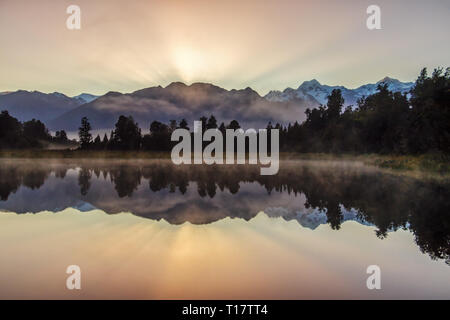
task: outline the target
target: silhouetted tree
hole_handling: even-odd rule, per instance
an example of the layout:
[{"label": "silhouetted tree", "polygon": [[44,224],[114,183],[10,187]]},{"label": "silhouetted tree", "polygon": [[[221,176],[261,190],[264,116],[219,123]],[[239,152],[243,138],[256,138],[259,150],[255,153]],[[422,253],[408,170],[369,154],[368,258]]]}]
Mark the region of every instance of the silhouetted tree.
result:
[{"label": "silhouetted tree", "polygon": [[177,121],[175,120],[170,120],[169,127],[170,131],[172,132],[177,129]]},{"label": "silhouetted tree", "polygon": [[92,128],[89,122],[87,117],[83,117],[81,120],[81,125],[79,128],[79,133],[80,145],[81,149],[87,149],[89,146],[91,142],[92,138],[92,136],[90,132]]},{"label": "silhouetted tree", "polygon": [[94,149],[98,150],[102,149],[102,143],[99,133],[94,140],[92,146]]},{"label": "silhouetted tree", "polygon": [[42,140],[48,141],[51,140],[51,135],[50,135],[48,130],[46,127],[40,120],[32,119],[32,120],[24,122],[23,127],[25,138],[33,140],[33,139]]},{"label": "silhouetted tree", "polygon": [[162,151],[169,151],[171,148],[171,132],[169,127],[165,124],[158,121],[153,121],[150,126],[150,134],[144,136],[143,141],[143,148],[147,150]]},{"label": "silhouetted tree", "polygon": [[427,76],[427,70],[425,67],[421,72],[411,92],[411,99],[410,122],[407,133],[409,138],[408,143],[409,150],[414,153],[422,153],[434,150],[444,152],[450,154],[450,68],[447,68],[444,74],[442,68],[435,69],[431,77]]},{"label": "silhouetted tree", "polygon": [[232,120],[228,126],[227,125],[227,129],[231,129],[236,130],[241,128],[241,127],[238,122],[237,120]]},{"label": "silhouetted tree", "polygon": [[140,149],[142,137],[141,135],[141,131],[138,125],[131,116],[127,117],[123,116],[120,116],[115,126],[115,130],[113,131],[112,138],[110,144],[113,149],[128,150],[136,150]]},{"label": "silhouetted tree", "polygon": [[183,119],[180,121],[179,128],[189,130],[189,128],[186,120],[184,119]]},{"label": "silhouetted tree", "polygon": [[60,143],[67,143],[68,141],[68,139],[67,134],[65,130],[55,131],[55,136],[54,141]]},{"label": "silhouetted tree", "polygon": [[37,148],[43,146],[42,142],[49,142],[53,140],[46,126],[40,121],[35,119],[22,123],[15,118],[9,115],[8,111],[2,111],[0,115],[0,148]]},{"label": "silhouetted tree", "polygon": [[202,116],[199,120],[201,121],[202,125],[202,132],[205,132],[206,131],[206,127],[208,119],[204,116]]},{"label": "silhouetted tree", "polygon": [[326,114],[328,122],[330,120],[337,119],[340,117],[342,109],[344,102],[344,98],[342,97],[341,90],[339,89],[333,89],[331,93],[328,97],[327,107]]},{"label": "silhouetted tree", "polygon": [[107,136],[105,132],[102,142],[102,148],[104,149],[108,147],[109,141],[108,137]]},{"label": "silhouetted tree", "polygon": [[13,148],[28,147],[29,145],[24,139],[23,135],[23,131],[22,124],[15,118],[9,115],[8,111],[2,111],[0,115],[0,148]]},{"label": "silhouetted tree", "polygon": [[217,121],[215,117],[212,115],[211,115],[207,122],[206,127],[206,129],[214,129],[218,127],[217,125]]}]

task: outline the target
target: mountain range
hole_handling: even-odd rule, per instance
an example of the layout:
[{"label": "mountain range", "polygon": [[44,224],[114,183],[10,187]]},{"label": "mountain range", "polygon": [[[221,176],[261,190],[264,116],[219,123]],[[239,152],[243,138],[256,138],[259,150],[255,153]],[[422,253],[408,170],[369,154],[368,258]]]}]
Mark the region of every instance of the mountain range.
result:
[{"label": "mountain range", "polygon": [[52,120],[61,115],[76,108],[81,105],[89,102],[98,97],[88,94],[83,94],[73,97],[69,97],[61,93],[56,92],[48,94],[36,91],[31,91],[20,90],[13,92],[4,92],[0,93],[0,111],[6,110],[20,121],[25,121],[33,119],[38,119],[48,124]]},{"label": "mountain range", "polygon": [[97,129],[112,128],[120,115],[132,115],[142,128],[148,130],[151,122],[155,120],[167,122],[173,119],[177,120],[186,119],[192,128],[193,122],[203,116],[214,115],[218,120],[227,123],[234,119],[248,127],[255,127],[266,126],[269,121],[278,121],[286,123],[294,119],[303,120],[305,108],[314,108],[316,104],[301,100],[277,102],[269,101],[250,88],[239,90],[228,90],[206,83],[195,83],[190,86],[176,81],[164,88],[160,86],[148,88],[125,94],[117,92],[110,92],[86,104],[81,105],[49,122],[49,127],[55,130],[59,129],[74,130],[78,127],[81,117],[87,116],[91,122],[92,126]]},{"label": "mountain range", "polygon": [[326,104],[327,97],[333,89],[340,89],[345,100],[345,106],[356,105],[358,99],[376,93],[379,83],[386,83],[391,91],[408,93],[414,84],[386,77],[378,82],[361,86],[355,89],[349,89],[343,86],[334,86],[322,85],[316,80],[305,81],[297,89],[289,88],[282,91],[270,91],[266,96],[261,96],[251,88],[227,90],[209,83],[194,83],[189,85],[179,82],[174,82],[165,87],[151,87],[129,93],[109,92],[102,96],[85,93],[72,97],[57,92],[47,93],[20,90],[0,93],[0,110],[6,110],[21,121],[31,120],[33,118],[43,121],[52,130],[76,131],[83,116],[88,117],[94,129],[111,129],[120,115],[132,115],[143,129],[147,131],[151,122],[155,120],[166,122],[173,119],[178,120],[185,118],[192,127],[192,122],[202,116],[214,115],[218,120],[227,123],[235,118],[246,127],[265,127],[269,121],[285,123],[305,120],[305,110]]},{"label": "mountain range", "polygon": [[340,89],[345,102],[345,106],[351,105],[355,106],[360,98],[369,96],[377,92],[378,85],[384,83],[388,85],[388,89],[393,92],[409,93],[414,84],[413,82],[401,82],[396,79],[386,77],[375,83],[363,85],[355,89],[349,89],[343,86],[334,86],[322,85],[315,79],[303,82],[297,89],[287,88],[282,91],[271,91],[264,97],[270,101],[294,101],[297,99],[310,101],[313,103],[324,105],[327,103],[327,98],[334,89]]}]

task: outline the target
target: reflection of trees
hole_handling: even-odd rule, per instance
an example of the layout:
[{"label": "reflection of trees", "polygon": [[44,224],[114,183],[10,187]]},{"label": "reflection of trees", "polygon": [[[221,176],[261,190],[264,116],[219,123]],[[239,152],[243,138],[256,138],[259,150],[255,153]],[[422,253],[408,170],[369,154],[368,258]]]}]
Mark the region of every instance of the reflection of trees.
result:
[{"label": "reflection of trees", "polygon": [[213,199],[216,194],[216,185],[212,178],[207,181],[206,188],[206,190],[209,197]]},{"label": "reflection of trees", "polygon": [[66,177],[67,172],[67,168],[58,168],[60,169],[55,169],[55,177],[63,179]]},{"label": "reflection of trees", "polygon": [[[269,198],[273,193],[303,194],[306,199],[305,207],[319,210],[327,214],[327,221],[333,229],[339,229],[343,220],[343,210],[356,209],[360,218],[376,226],[376,235],[381,238],[388,236],[388,231],[403,228],[410,229],[422,251],[427,253],[433,258],[450,259],[450,200],[450,183],[446,181],[429,181],[385,174],[376,171],[349,169],[344,167],[320,166],[282,165],[278,174],[274,176],[261,176],[258,167],[245,165],[235,166],[176,166],[168,162],[149,162],[141,165],[109,164],[103,162],[96,165],[82,165],[78,175],[79,192],[84,196],[89,193],[93,172],[98,179],[105,179],[109,175],[119,198],[131,197],[144,179],[148,180],[149,188],[152,192],[178,192],[185,195],[191,182],[200,198],[214,198],[218,192],[240,193],[243,183],[256,182],[265,188]],[[21,185],[34,189],[40,188],[53,170],[56,177],[64,178],[68,168],[60,165],[53,168],[33,167],[29,165],[10,165],[0,167],[0,199],[5,202],[11,193],[16,192]],[[236,216],[248,217],[248,212],[236,211]],[[199,215],[211,214],[207,209],[199,213]]]},{"label": "reflection of trees", "polygon": [[20,186],[22,182],[22,178],[18,172],[17,168],[5,168],[1,167],[0,170],[0,198],[2,201],[6,201],[11,193],[15,193]]},{"label": "reflection of trees", "polygon": [[90,181],[92,174],[91,176],[91,171],[87,168],[81,168],[79,172],[78,181],[78,183],[80,187],[80,191],[81,195],[86,196],[88,192],[91,185]]},{"label": "reflection of trees", "polygon": [[142,175],[139,168],[135,168],[128,166],[121,166],[110,170],[110,174],[111,180],[114,184],[119,197],[124,197],[126,196],[131,197],[133,193],[141,183],[141,179]]},{"label": "reflection of trees", "polygon": [[168,174],[167,176],[163,171],[158,170],[151,173],[149,180],[149,188],[154,192],[155,192],[159,191],[168,187],[170,178]]},{"label": "reflection of trees", "polygon": [[38,189],[44,184],[51,172],[51,168],[43,168],[39,166],[29,167],[31,166],[11,165],[0,167],[0,198],[2,201],[6,201],[11,193],[15,193],[21,185],[29,188],[33,190]]},{"label": "reflection of trees", "polygon": [[327,221],[333,229],[338,230],[340,229],[342,221],[343,221],[343,217],[339,203],[335,203],[333,204],[329,204],[327,207],[327,212],[326,210],[327,217]]},{"label": "reflection of trees", "polygon": [[420,198],[411,198],[411,210],[409,216],[410,228],[414,234],[416,242],[423,252],[428,253],[433,259],[438,258],[444,258],[450,264],[450,220],[449,216],[450,210],[450,192],[448,188],[436,183],[427,184],[419,183],[418,192],[421,196]]},{"label": "reflection of trees", "polygon": [[181,194],[185,194],[187,192],[187,188],[189,184],[189,176],[187,171],[181,170],[176,170],[174,166],[172,166],[165,164],[157,164],[150,166],[146,166],[142,168],[143,177],[149,180],[149,187],[151,191],[156,192],[167,189],[171,192],[176,192],[178,188],[178,190]]},{"label": "reflection of trees", "polygon": [[24,186],[31,188],[32,190],[37,189],[38,189],[43,185],[49,174],[49,172],[42,170],[30,170],[30,171],[24,174],[22,182]]}]

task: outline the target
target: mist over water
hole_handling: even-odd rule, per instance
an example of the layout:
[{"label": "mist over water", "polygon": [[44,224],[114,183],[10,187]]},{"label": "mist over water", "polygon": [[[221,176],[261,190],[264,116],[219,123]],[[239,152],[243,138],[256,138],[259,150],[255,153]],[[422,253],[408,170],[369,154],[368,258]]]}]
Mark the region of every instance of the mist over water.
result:
[{"label": "mist over water", "polygon": [[[405,176],[393,175],[359,163],[338,161],[281,161],[279,173],[274,176],[261,176],[259,166],[245,165],[217,166],[195,165],[174,166],[169,160],[32,160],[0,159],[0,256],[1,262],[0,297],[124,298],[450,298],[450,269],[448,265],[450,253],[450,183],[446,180],[417,179]],[[86,275],[86,285],[77,296],[64,289],[65,266],[78,263]],[[367,290],[365,283],[367,265],[378,264],[383,272],[383,290],[376,292]],[[32,272],[18,266],[31,266]]]}]

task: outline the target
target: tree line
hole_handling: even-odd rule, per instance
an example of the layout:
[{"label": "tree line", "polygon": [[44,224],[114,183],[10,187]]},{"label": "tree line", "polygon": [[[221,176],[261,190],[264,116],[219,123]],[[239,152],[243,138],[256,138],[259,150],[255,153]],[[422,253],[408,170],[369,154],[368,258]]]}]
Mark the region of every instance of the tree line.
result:
[{"label": "tree line", "polygon": [[44,124],[39,120],[34,119],[24,122],[19,121],[8,113],[8,111],[2,111],[0,114],[0,149],[4,149],[9,148],[13,149],[32,148],[42,148],[50,143],[54,143],[67,145],[77,143],[68,139],[66,132],[64,130],[56,131],[54,136],[52,136]]},{"label": "tree line", "polygon": [[[306,109],[306,119],[303,123],[296,122],[285,125],[268,123],[267,129],[278,129],[280,133],[280,150],[302,152],[423,154],[428,152],[450,154],[450,69],[436,68],[430,76],[425,67],[420,73],[412,90],[407,93],[391,92],[386,84],[380,84],[376,93],[358,100],[357,105],[344,108],[345,101],[339,89],[334,89],[328,97],[327,104],[315,109]],[[190,130],[185,119],[180,121],[172,120],[167,124],[157,121],[150,123],[148,134],[142,134],[141,129],[132,117],[121,115],[109,136],[105,134],[102,139],[99,134],[94,138],[91,133],[92,127],[87,118],[82,118],[79,130],[79,148],[85,150],[139,150],[170,151],[176,142],[171,142],[171,133],[178,128]],[[21,123],[4,111],[0,114],[0,148],[25,148],[42,146],[42,141],[55,141],[63,143],[68,141],[65,130],[58,131],[53,138],[42,122],[35,120]],[[236,119],[226,125],[222,122],[219,126],[217,119],[213,115],[200,118],[203,131],[216,128],[225,135],[225,130],[242,128]]]},{"label": "tree line", "polygon": [[348,107],[343,111],[344,100],[339,90],[334,90],[328,98],[328,104],[317,109],[306,110],[307,120],[301,124],[296,123],[280,130],[280,143],[285,147],[302,152],[336,152],[416,154],[431,152],[450,153],[450,67],[444,72],[442,68],[437,68],[429,77],[426,68],[422,70],[412,90],[408,93],[390,92],[386,84],[379,84],[377,93],[358,100],[356,108]]},{"label": "tree line", "polygon": [[[94,139],[91,133],[92,128],[87,118],[83,117],[79,128],[80,148],[88,150],[141,150],[164,151],[170,151],[177,142],[171,141],[172,132],[177,129],[185,129],[191,131],[185,118],[180,121],[172,120],[167,124],[158,121],[154,121],[149,125],[149,134],[142,134],[141,129],[132,116],[125,116],[121,115],[115,125],[109,136],[105,133],[102,139],[98,134]],[[203,132],[209,129],[218,129],[225,135],[226,128],[235,130],[241,128],[237,120],[232,120],[227,126],[222,122],[219,126],[215,117],[212,115],[208,118],[203,116],[198,120],[202,122],[202,128]]]}]

